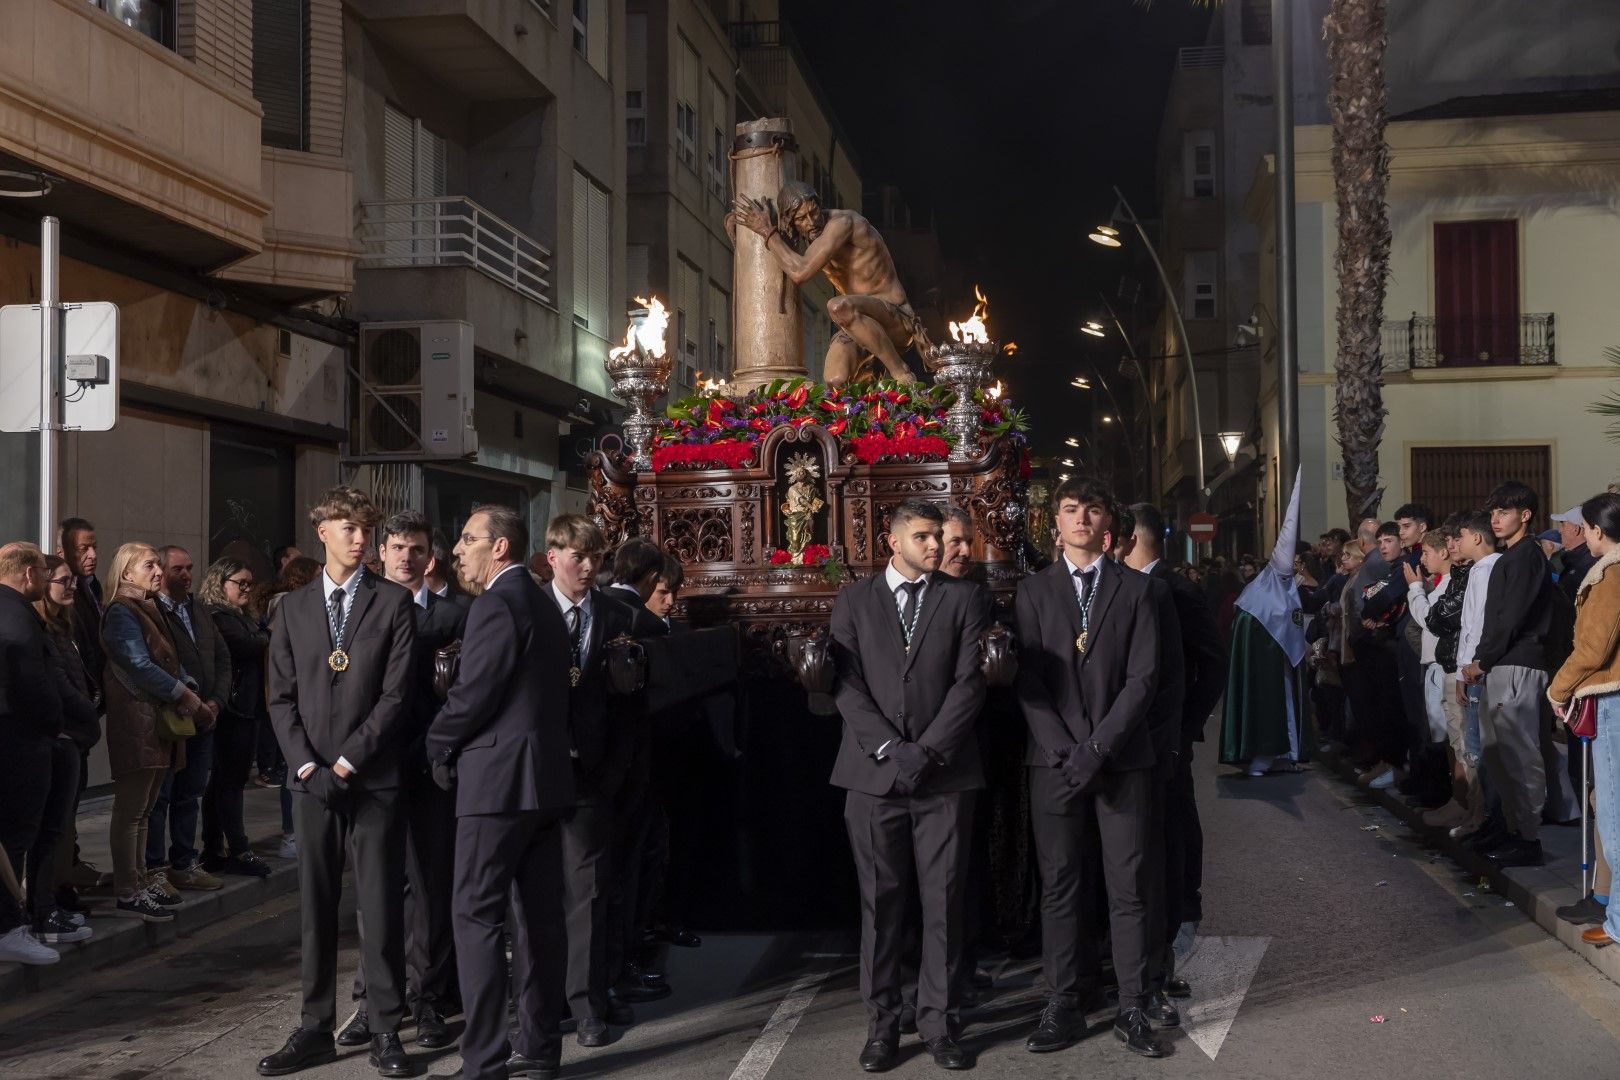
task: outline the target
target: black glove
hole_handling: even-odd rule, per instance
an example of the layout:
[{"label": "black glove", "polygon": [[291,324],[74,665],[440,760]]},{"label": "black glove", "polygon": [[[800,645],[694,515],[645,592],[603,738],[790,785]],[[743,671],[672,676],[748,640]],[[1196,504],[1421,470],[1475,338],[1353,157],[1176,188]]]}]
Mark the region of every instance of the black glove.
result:
[{"label": "black glove", "polygon": [[349,794],[349,786],[346,780],[340,777],[331,769],[318,766],[304,781],[307,791],[329,810],[337,810]]},{"label": "black glove", "polygon": [[895,778],[889,794],[897,796],[908,796],[914,793],[918,785],[918,778],[900,772]]},{"label": "black glove", "polygon": [[455,786],[457,778],[456,767],[447,759],[432,762],[430,768],[433,781],[442,791],[451,792]]},{"label": "black glove", "polygon": [[1061,772],[1069,785],[1079,791],[1083,791],[1092,786],[1098,778],[1104,763],[1104,756],[1096,743],[1087,743],[1075,747],[1066,757],[1061,767]]},{"label": "black glove", "polygon": [[920,778],[933,763],[926,750],[917,743],[903,741],[890,746],[885,755],[896,763],[901,774],[915,779]]}]

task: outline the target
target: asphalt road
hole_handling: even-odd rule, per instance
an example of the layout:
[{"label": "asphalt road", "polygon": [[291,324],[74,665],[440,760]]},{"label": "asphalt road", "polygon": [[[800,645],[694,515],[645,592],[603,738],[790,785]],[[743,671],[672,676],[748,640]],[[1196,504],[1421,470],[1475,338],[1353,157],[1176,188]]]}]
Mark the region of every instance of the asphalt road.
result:
[{"label": "asphalt road", "polygon": [[[1184,1028],[1171,1036],[1172,1056],[1159,1062],[1133,1058],[1104,1029],[1064,1053],[1035,1057],[1021,1048],[1040,1004],[1033,965],[992,964],[998,987],[985,1007],[971,1014],[967,1042],[979,1055],[979,1075],[1033,1077],[1324,1077],[1430,1075],[1471,1077],[1620,1076],[1620,989],[1512,909],[1409,840],[1382,811],[1360,803],[1344,784],[1318,773],[1245,780],[1205,763],[1199,782],[1206,832],[1206,917],[1196,951],[1184,969],[1196,989]],[[297,1019],[297,898],[289,897],[204,930],[156,954],[0,1008],[0,1077],[117,1080],[249,1077],[257,1058],[278,1047]],[[865,1029],[847,935],[708,935],[700,950],[672,950],[673,998],[638,1010],[640,1022],[606,1050],[584,1051],[567,1041],[564,1077],[616,1075],[678,1080],[776,1080],[852,1076]],[[372,1077],[362,1049],[308,1076],[324,1079]],[[897,1076],[938,1075],[915,1041],[904,1044]],[[448,1075],[459,1063],[452,1051],[414,1052],[426,1075]],[[356,954],[349,947],[340,964],[348,972]]]}]

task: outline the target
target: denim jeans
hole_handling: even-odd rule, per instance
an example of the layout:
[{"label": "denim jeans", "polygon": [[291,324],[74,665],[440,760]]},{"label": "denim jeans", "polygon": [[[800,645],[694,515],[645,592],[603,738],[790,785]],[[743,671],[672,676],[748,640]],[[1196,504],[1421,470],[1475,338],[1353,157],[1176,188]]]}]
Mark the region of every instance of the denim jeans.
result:
[{"label": "denim jeans", "polygon": [[1483,759],[1482,738],[1479,715],[1481,694],[1483,689],[1482,684],[1473,684],[1466,687],[1468,702],[1465,713],[1463,736],[1464,748],[1467,763],[1476,768],[1480,767]]},{"label": "denim jeans", "polygon": [[[188,868],[198,861],[197,840],[200,804],[212,766],[214,731],[210,730],[193,736],[186,741],[186,765],[183,770],[166,772],[157,800],[150,811],[144,864],[148,870],[165,867]],[[166,838],[170,841],[166,858],[164,849]]]},{"label": "denim jeans", "polygon": [[[1597,697],[1597,735],[1592,741],[1592,779],[1595,797],[1595,821],[1597,834],[1602,837],[1620,837],[1620,693],[1608,693]],[[1610,902],[1604,926],[1611,939],[1620,940],[1620,903]]]}]

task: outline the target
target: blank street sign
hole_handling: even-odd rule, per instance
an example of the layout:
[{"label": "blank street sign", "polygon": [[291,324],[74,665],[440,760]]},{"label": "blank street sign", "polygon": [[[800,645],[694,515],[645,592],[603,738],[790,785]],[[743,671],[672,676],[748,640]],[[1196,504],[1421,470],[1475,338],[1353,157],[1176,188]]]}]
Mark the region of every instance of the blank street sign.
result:
[{"label": "blank street sign", "polygon": [[[62,376],[59,388],[62,395],[61,421],[65,430],[111,431],[118,419],[118,307],[110,302],[89,302],[68,306],[64,312],[63,345],[64,356],[95,355],[107,357],[107,382],[97,385],[74,383]],[[39,428],[40,380],[40,318],[38,306],[22,304],[0,307],[0,432],[30,432]]]}]

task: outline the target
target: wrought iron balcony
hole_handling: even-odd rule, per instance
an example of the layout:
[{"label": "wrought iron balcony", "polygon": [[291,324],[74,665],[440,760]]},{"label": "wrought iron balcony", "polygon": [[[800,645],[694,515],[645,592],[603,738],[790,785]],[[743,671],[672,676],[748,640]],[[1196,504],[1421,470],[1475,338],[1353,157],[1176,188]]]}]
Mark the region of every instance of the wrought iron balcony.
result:
[{"label": "wrought iron balcony", "polygon": [[554,306],[550,273],[551,253],[546,247],[463,195],[431,198],[400,199],[363,202],[359,238],[364,250],[358,268],[459,266],[472,268],[538,303]]},{"label": "wrought iron balcony", "polygon": [[1556,364],[1554,345],[1554,313],[1540,313],[1500,316],[1436,317],[1413,314],[1408,320],[1385,320],[1382,336],[1383,367],[1387,371],[1445,368],[1543,366]]}]

